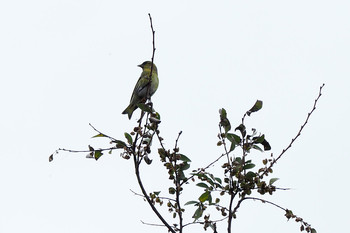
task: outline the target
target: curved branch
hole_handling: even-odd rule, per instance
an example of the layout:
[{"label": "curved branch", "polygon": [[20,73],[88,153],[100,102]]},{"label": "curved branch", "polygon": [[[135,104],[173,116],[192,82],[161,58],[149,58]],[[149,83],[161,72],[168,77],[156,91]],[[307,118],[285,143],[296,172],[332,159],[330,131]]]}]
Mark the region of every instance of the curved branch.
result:
[{"label": "curved branch", "polygon": [[153,211],[161,221],[168,229],[170,232],[175,233],[176,233],[175,231],[167,222],[162,216],[157,209],[153,204],[148,195],[144,187],[140,176],[139,169],[139,165],[140,165],[137,161],[136,155],[135,154],[133,155],[135,167],[135,172],[137,179],[139,185],[141,189],[141,191],[144,197],[152,209]]}]

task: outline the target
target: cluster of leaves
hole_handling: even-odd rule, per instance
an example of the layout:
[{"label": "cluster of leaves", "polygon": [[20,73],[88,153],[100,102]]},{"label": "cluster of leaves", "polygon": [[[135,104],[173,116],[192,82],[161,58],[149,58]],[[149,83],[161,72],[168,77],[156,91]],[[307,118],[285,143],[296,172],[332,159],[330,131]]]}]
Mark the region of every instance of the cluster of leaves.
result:
[{"label": "cluster of leaves", "polygon": [[[217,145],[223,147],[224,152],[215,163],[224,156],[227,160],[222,164],[223,172],[223,178],[210,173],[204,169],[197,171],[193,171],[192,175],[199,180],[196,185],[203,189],[203,193],[195,200],[187,202],[186,205],[194,205],[197,207],[193,215],[194,221],[198,221],[204,214],[205,210],[212,206],[225,218],[227,218],[230,226],[232,219],[236,218],[236,213],[240,205],[243,201],[251,199],[260,200],[266,203],[262,198],[249,197],[254,194],[259,194],[261,195],[268,194],[272,195],[277,189],[274,184],[279,178],[271,178],[267,181],[265,177],[273,172],[272,167],[274,160],[271,153],[271,158],[266,158],[262,160],[262,165],[258,170],[251,159],[248,159],[251,152],[255,150],[260,152],[269,151],[271,147],[264,134],[258,134],[255,128],[249,133],[246,129],[244,122],[245,117],[251,115],[251,113],[259,111],[262,107],[262,101],[258,100],[250,110],[245,113],[242,119],[242,123],[234,129],[234,132],[231,131],[231,125],[225,109],[220,109],[219,138]],[[210,214],[204,215],[204,226],[205,230],[209,225],[212,229],[216,229],[216,224],[217,220],[210,220]],[[230,201],[228,205],[221,204],[221,198],[212,196],[217,193],[221,196],[227,195]],[[302,222],[303,226],[301,230],[316,232],[308,223]],[[285,215],[289,219],[294,215]],[[236,154],[237,148],[241,148]],[[300,221],[300,217],[295,219]],[[271,166],[267,166],[269,162]]]}]

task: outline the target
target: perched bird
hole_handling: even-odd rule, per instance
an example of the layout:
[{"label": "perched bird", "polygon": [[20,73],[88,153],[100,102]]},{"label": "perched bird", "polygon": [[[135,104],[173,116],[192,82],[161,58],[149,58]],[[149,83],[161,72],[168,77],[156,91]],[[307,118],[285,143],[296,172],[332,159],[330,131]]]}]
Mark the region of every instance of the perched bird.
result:
[{"label": "perched bird", "polygon": [[[129,106],[121,113],[124,114],[128,114],[128,117],[130,120],[133,113],[137,108],[137,104],[142,103],[144,103],[147,99],[147,95],[152,96],[156,91],[158,87],[159,83],[158,75],[157,71],[157,67],[153,63],[153,69],[152,66],[152,62],[150,61],[146,61],[141,64],[142,65],[137,65],[143,69],[141,75],[136,84],[131,97]],[[152,76],[151,73],[151,67],[152,68]]]}]

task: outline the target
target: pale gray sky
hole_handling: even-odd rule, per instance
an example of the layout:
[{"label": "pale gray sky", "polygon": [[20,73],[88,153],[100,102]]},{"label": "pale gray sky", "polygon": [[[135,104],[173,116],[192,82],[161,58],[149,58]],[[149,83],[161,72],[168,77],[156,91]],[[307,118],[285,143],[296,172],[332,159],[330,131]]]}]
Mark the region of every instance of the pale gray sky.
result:
[{"label": "pale gray sky", "polygon": [[[109,144],[101,139],[90,139],[95,133],[87,124],[91,123],[100,130],[117,138],[123,138],[123,132],[132,130],[136,117],[131,122],[121,113],[127,105],[134,85],[142,70],[136,66],[151,57],[151,33],[147,13],[152,14],[156,36],[155,62],[158,66],[160,82],[159,89],[152,99],[162,117],[161,130],[167,147],[172,148],[178,131],[184,131],[180,141],[181,152],[192,158],[192,168],[203,167],[220,155],[221,149],[216,147],[219,115],[218,108],[226,108],[232,125],[238,125],[243,113],[258,99],[264,100],[264,108],[245,122],[265,134],[276,156],[298,131],[312,105],[322,83],[326,84],[317,109],[300,138],[275,168],[273,176],[281,178],[276,184],[293,190],[278,192],[268,199],[294,211],[320,232],[342,232],[347,229],[349,202],[348,172],[350,159],[348,149],[349,116],[350,6],[349,1],[255,1],[148,1],[38,0],[28,1],[18,0],[0,2],[0,104],[2,114],[0,124],[1,133],[0,174],[0,232],[8,233],[31,232],[41,233],[150,232],[161,232],[161,229],[143,225],[140,220],[152,223],[160,223],[145,202],[131,193],[129,188],[139,192],[131,162],[121,159],[118,152],[104,156],[97,162],[85,158],[84,154],[60,153],[51,164],[47,157],[58,148],[85,149],[88,144],[101,146]],[[299,225],[291,221],[287,223],[283,212],[272,207],[252,202],[243,204],[233,225],[234,232],[299,232]],[[152,154],[154,161],[151,167],[143,167],[145,174],[144,182],[149,191],[168,188],[165,172],[159,163],[156,143]],[[186,232],[203,232],[201,226],[194,226]],[[188,221],[193,213],[191,209],[185,213]],[[200,189],[193,189],[185,197],[194,192],[200,193]],[[259,160],[266,155],[252,155]]]}]

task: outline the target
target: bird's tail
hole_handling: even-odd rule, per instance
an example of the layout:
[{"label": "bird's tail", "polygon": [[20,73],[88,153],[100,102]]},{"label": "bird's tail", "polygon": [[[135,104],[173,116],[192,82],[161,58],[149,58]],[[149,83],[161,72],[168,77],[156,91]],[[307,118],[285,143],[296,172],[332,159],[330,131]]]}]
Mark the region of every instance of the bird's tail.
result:
[{"label": "bird's tail", "polygon": [[128,118],[131,119],[133,113],[136,109],[138,107],[132,104],[131,104],[121,113],[124,114],[128,114]]}]

